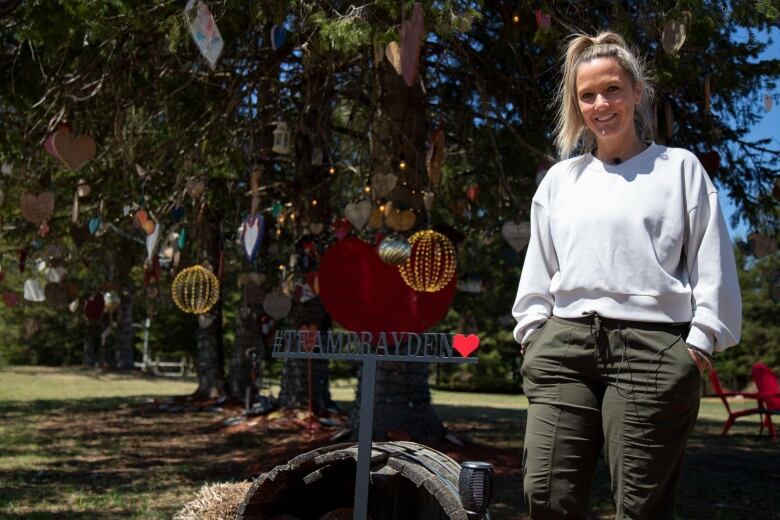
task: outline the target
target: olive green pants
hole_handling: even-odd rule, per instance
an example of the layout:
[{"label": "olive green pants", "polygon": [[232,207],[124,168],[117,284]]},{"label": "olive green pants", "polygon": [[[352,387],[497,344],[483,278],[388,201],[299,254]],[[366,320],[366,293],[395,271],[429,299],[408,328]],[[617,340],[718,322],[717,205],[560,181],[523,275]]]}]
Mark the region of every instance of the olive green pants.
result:
[{"label": "olive green pants", "polygon": [[595,467],[603,447],[609,469],[617,519],[671,519],[687,440],[697,417],[700,395],[701,375],[685,344],[688,326],[632,322],[618,322],[597,318],[589,324],[552,317],[527,342],[521,372],[529,406],[523,454],[524,496],[532,519],[584,518]]}]

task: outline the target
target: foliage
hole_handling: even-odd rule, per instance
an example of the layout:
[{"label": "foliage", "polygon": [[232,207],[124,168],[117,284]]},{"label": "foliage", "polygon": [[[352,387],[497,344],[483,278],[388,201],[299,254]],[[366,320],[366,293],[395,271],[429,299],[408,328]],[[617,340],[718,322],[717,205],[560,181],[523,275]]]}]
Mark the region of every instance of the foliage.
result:
[{"label": "foliage", "polygon": [[[235,283],[241,271],[255,270],[266,274],[266,291],[301,275],[285,267],[307,223],[331,223],[347,202],[359,197],[376,164],[371,136],[381,92],[374,75],[387,43],[399,37],[402,15],[411,13],[413,1],[376,0],[359,5],[347,2],[228,0],[209,2],[226,44],[216,71],[210,71],[194,46],[183,20],[181,2],[14,1],[0,16],[0,160],[14,163],[14,173],[3,181],[2,265],[7,273],[1,289],[17,291],[24,279],[13,267],[16,251],[29,246],[32,261],[41,247],[57,241],[67,247],[68,276],[80,286],[82,298],[95,293],[105,281],[122,282],[124,295],[134,301],[134,322],[152,317],[152,349],[169,357],[195,356],[195,321],[172,307],[166,292],[175,270],[164,265],[160,299],[148,299],[142,276],[146,257],[143,236],[125,212],[125,205],[148,208],[166,232],[188,230],[180,268],[200,261],[219,262],[206,246],[208,219],[217,220],[224,249],[223,302],[227,349],[231,344],[239,295]],[[439,187],[429,184],[423,160],[416,161],[416,186],[435,189],[436,199],[431,215],[420,214],[419,222],[450,226],[466,237],[459,247],[460,278],[481,277],[486,289],[477,295],[460,293],[439,329],[449,331],[472,327],[481,333],[483,364],[442,370],[439,383],[451,388],[519,389],[517,351],[507,319],[523,260],[504,243],[499,230],[504,221],[525,219],[538,170],[552,161],[550,96],[559,81],[558,64],[563,41],[573,32],[616,28],[646,55],[657,77],[659,141],[702,153],[718,151],[721,166],[709,173],[734,196],[741,218],[770,233],[778,224],[771,193],[780,155],[770,142],[746,142],[746,134],[762,115],[760,96],[776,87],[780,60],[757,58],[766,47],[767,30],[778,25],[776,1],[738,0],[714,4],[695,0],[619,2],[543,2],[553,19],[547,32],[534,23],[534,3],[444,0],[424,3],[426,35],[421,57],[420,80],[425,89],[426,135],[441,126],[446,134],[448,157]],[[0,329],[7,339],[0,348],[0,358],[8,362],[71,363],[79,360],[86,323],[81,313],[52,312],[41,304],[0,311]],[[98,156],[79,172],[68,172],[42,149],[45,136],[64,120],[98,140]],[[236,242],[239,225],[248,212],[248,175],[254,165],[262,165],[261,209],[271,225],[258,262],[247,265]],[[82,203],[81,220],[97,215],[114,227],[77,248],[69,237],[70,200],[81,177],[91,185],[94,193]],[[21,219],[17,202],[23,193],[49,187],[56,193],[56,208],[47,237]],[[679,55],[667,55],[660,47],[660,31],[666,17],[692,11],[688,39]],[[294,153],[285,157],[271,152],[274,121],[287,121],[292,133]],[[776,361],[776,345],[755,331],[768,322],[746,316],[746,341],[769,345],[757,354]],[[276,52],[268,45],[272,25],[281,23],[289,32],[288,43]],[[28,316],[45,325],[33,338],[22,338],[19,325]],[[185,194],[188,180],[206,179],[205,196],[196,200]],[[712,77],[712,110],[704,110],[704,77]],[[746,360],[736,359],[729,377],[743,378]],[[310,164],[314,146],[324,150],[323,166]],[[177,205],[186,209],[186,219],[176,223],[169,213]],[[666,104],[674,115],[673,135],[666,136]],[[465,199],[465,188],[475,183],[481,189],[474,201]],[[283,207],[283,221],[269,212],[278,203]],[[769,302],[756,294],[755,306],[765,309]],[[137,163],[150,173],[142,178],[135,172]]]}]

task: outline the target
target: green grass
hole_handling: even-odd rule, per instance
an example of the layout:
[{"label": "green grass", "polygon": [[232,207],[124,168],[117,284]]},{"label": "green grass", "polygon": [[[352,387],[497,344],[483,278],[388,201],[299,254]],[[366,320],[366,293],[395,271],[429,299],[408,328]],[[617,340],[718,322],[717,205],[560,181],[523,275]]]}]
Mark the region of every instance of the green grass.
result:
[{"label": "green grass", "polygon": [[[225,418],[238,414],[238,409],[208,410],[167,397],[192,393],[196,384],[191,380],[167,379],[66,368],[8,367],[0,370],[0,519],[74,519],[169,519],[204,483],[250,479],[297,454],[324,443],[297,429],[275,430],[262,426],[229,428],[222,425]],[[780,509],[780,498],[777,494],[780,456],[779,445],[757,437],[758,418],[741,418],[727,438],[719,435],[726,413],[719,399],[706,398],[702,402],[698,423],[689,444],[678,502],[679,518],[733,519],[742,518],[767,518]],[[496,466],[497,486],[493,509],[493,520],[524,518],[521,495],[522,481],[520,466],[527,400],[521,395],[478,394],[432,390],[435,409],[452,433],[472,441],[462,448],[443,443],[434,447],[457,459],[489,460]],[[592,498],[593,518],[609,518],[614,512],[604,463],[598,467]],[[331,396],[346,407],[353,401],[355,381],[334,381]],[[185,409],[163,408],[160,404],[167,402]],[[737,409],[753,405],[748,401],[734,404]]]}]

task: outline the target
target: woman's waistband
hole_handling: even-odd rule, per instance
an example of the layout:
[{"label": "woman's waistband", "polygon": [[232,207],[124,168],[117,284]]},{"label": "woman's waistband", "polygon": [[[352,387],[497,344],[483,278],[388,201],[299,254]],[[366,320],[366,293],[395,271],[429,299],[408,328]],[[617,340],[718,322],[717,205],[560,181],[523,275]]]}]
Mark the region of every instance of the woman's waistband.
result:
[{"label": "woman's waistband", "polygon": [[669,323],[626,320],[615,319],[602,317],[595,313],[590,313],[578,318],[565,318],[553,315],[551,318],[561,322],[589,326],[589,327],[596,326],[605,329],[620,329],[633,328],[645,330],[664,331],[676,334],[681,334],[688,331],[690,327],[690,322]]}]

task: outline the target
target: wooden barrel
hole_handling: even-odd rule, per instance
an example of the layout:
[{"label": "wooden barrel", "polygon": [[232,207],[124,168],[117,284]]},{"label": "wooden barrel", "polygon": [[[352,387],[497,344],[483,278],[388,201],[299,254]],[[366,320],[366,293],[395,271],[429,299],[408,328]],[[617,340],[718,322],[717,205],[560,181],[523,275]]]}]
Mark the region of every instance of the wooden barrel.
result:
[{"label": "wooden barrel", "polygon": [[[296,457],[286,464],[278,466],[257,478],[247,493],[237,513],[236,520],[270,520],[274,519],[309,520],[352,518],[357,452],[357,444],[338,444],[317,449]],[[369,491],[369,519],[378,520],[468,520],[458,495],[459,464],[446,455],[420,444],[409,442],[373,443]]]}]

